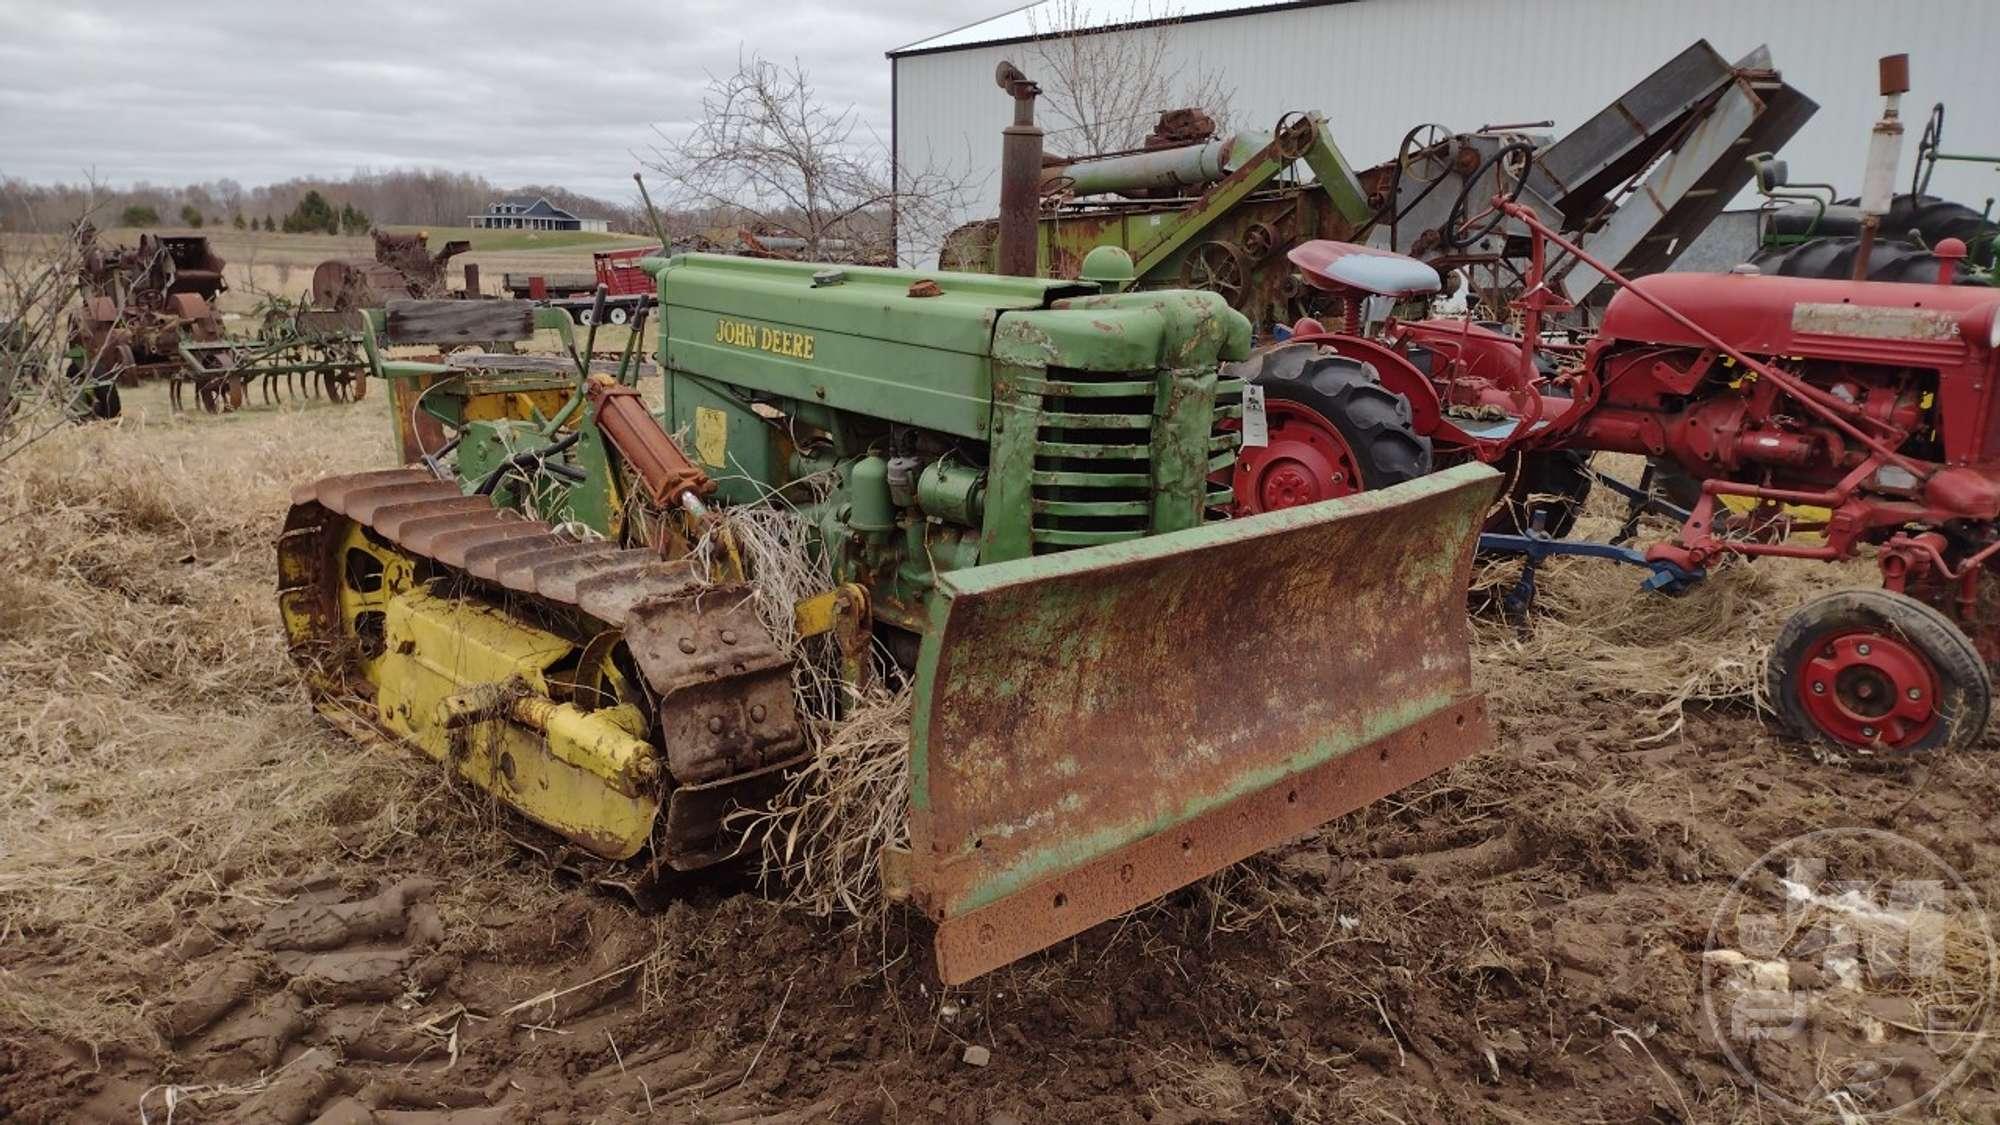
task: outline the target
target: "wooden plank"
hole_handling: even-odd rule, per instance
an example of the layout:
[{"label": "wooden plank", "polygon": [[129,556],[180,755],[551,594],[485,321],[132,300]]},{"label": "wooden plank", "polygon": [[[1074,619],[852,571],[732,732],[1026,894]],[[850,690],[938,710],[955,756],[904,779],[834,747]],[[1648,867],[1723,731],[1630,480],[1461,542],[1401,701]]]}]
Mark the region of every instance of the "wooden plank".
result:
[{"label": "wooden plank", "polygon": [[[562,356],[493,354],[483,353],[460,353],[448,357],[446,362],[456,368],[486,372],[527,372],[572,375],[576,372],[576,364],[572,359]],[[592,360],[591,371],[596,374],[616,375],[619,366],[617,361],[602,358]],[[652,364],[641,360],[638,370],[642,376],[651,374],[654,369]]]},{"label": "wooden plank", "polygon": [[502,300],[393,300],[386,304],[388,341],[393,344],[516,341],[531,338],[534,330],[533,306],[525,302]]}]

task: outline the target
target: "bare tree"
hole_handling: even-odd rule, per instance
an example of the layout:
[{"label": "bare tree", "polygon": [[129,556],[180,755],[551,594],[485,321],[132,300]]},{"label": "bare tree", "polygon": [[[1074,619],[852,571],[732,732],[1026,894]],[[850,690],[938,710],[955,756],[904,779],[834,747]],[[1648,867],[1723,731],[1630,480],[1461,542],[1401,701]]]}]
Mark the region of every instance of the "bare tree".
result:
[{"label": "bare tree", "polygon": [[801,65],[785,67],[752,55],[731,75],[710,78],[699,121],[679,136],[664,132],[647,165],[665,178],[669,205],[676,211],[732,218],[756,228],[752,233],[767,246],[811,260],[884,263],[896,260],[897,234],[911,259],[934,246],[965,209],[968,194],[964,181],[931,169],[893,168],[887,145],[861,123],[854,105],[837,108],[821,100]]},{"label": "bare tree", "polygon": [[1234,90],[1220,74],[1177,59],[1173,46],[1178,12],[1135,0],[1124,18],[1109,22],[1083,0],[1044,0],[1027,11],[1033,38],[1028,69],[1042,87],[1041,105],[1051,127],[1048,141],[1054,150],[1080,154],[1136,149],[1162,111],[1185,106],[1202,108],[1220,127],[1226,120]]},{"label": "bare tree", "polygon": [[73,362],[69,356],[71,316],[77,305],[87,243],[74,233],[88,221],[77,219],[69,236],[16,236],[0,241],[0,467],[36,441],[74,420],[91,417],[99,396],[110,392],[117,376],[116,364]]}]

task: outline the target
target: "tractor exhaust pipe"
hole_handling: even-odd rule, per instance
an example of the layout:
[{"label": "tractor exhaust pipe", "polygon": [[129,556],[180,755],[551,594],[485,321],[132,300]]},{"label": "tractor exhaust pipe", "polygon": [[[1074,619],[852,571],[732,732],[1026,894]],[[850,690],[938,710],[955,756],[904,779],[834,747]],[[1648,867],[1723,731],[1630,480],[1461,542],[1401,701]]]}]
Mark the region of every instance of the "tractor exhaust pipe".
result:
[{"label": "tractor exhaust pipe", "polygon": [[1892,201],[1903,135],[1900,113],[1900,97],[1909,90],[1909,66],[1907,53],[1881,57],[1878,64],[1881,95],[1884,99],[1883,115],[1872,128],[1860,200],[1863,216],[1853,272],[1854,280],[1867,280],[1871,252],[1882,217],[1888,211]]},{"label": "tractor exhaust pipe", "polygon": [[1037,232],[1039,189],[1043,151],[1043,131],[1035,122],[1035,102],[1041,89],[1010,62],[1002,60],[996,70],[996,83],[1014,99],[1014,122],[1003,131],[997,273],[1002,275],[1032,277],[1037,273]]}]

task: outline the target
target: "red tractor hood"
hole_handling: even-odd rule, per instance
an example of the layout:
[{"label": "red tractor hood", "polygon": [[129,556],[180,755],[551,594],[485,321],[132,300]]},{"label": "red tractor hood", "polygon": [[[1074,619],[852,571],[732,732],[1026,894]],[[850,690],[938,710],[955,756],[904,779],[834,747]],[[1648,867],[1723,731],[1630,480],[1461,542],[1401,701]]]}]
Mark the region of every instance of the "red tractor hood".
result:
[{"label": "red tractor hood", "polygon": [[1652,297],[1731,345],[1756,355],[1823,355],[1864,351],[1879,354],[1885,346],[1907,349],[1935,362],[1946,351],[1965,359],[1965,347],[1990,348],[2000,293],[1988,288],[1688,272],[1651,275],[1616,293],[1607,305],[1593,350],[1621,343],[1648,343],[1705,347],[1704,341],[1647,303],[1640,294]]}]

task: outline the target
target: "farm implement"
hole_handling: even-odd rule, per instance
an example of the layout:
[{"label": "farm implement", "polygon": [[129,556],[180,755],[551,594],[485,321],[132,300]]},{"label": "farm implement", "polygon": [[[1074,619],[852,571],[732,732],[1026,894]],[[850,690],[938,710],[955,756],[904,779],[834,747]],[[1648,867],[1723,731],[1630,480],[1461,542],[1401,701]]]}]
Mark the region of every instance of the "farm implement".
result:
[{"label": "farm implement", "polygon": [[[1863,196],[1840,199],[1831,183],[1790,183],[1786,164],[1767,153],[1752,157],[1758,188],[1768,202],[1758,215],[1758,252],[1752,260],[1762,271],[1779,275],[1932,283],[1946,264],[1957,284],[1996,285],[1995,258],[2000,229],[1991,216],[1993,198],[1980,210],[1928,194],[1932,176],[1939,161],[2000,166],[2000,156],[1943,150],[1945,106],[1933,105],[1920,138],[1909,192],[1890,195],[1897,161],[1894,141],[1902,135],[1898,111],[1890,108],[1870,133],[1881,152],[1871,147],[1871,163],[1886,165],[1869,177]],[[1885,98],[1899,99],[1909,86],[1907,55],[1884,58],[1880,89]],[[1940,253],[1950,239],[1959,244],[1948,264]]]},{"label": "farm implement", "polygon": [[225,332],[215,298],[227,289],[223,261],[202,236],[142,236],[136,247],[98,248],[95,231],[86,224],[76,233],[83,252],[79,279],[82,301],[71,320],[66,361],[71,382],[94,385],[92,414],[112,418],[120,412],[118,388],[150,378],[166,378],[173,409],[184,409],[190,390],[196,405],[210,414],[245,406],[249,385],[260,385],[265,403],[278,401],[281,384],[289,393],[349,402],[364,395],[366,366],[352,310],[309,310],[280,299],[265,301],[255,337],[234,337]]},{"label": "farm implement", "polygon": [[[384,363],[397,410],[426,421],[400,433],[417,464],[303,484],[279,540],[280,610],[319,710],[363,735],[385,734],[418,748],[587,855],[597,875],[631,885],[736,859],[746,844],[729,813],[762,806],[810,756],[827,701],[785,635],[830,648],[838,682],[908,684],[916,700],[908,753],[908,843],[883,854],[884,879],[930,923],[938,974],[954,984],[1016,959],[1422,778],[1485,745],[1484,702],[1471,690],[1463,596],[1475,537],[1498,475],[1473,463],[1362,497],[1227,520],[1243,389],[1222,367],[1249,354],[1249,323],[1208,292],[1107,293],[1085,283],[690,254],[644,263],[658,287],[663,407],[646,407],[630,361],[610,373]],[[755,555],[733,549],[732,512],[797,520],[821,575],[780,625],[757,613]],[[521,339],[534,321],[516,301],[391,303],[388,327],[434,319],[473,340]]]},{"label": "farm implement", "polygon": [[[1872,547],[1884,588],[1831,594],[1801,607],[1781,630],[1768,661],[1770,700],[1797,734],[1847,747],[1898,750],[1968,746],[1985,732],[2000,626],[1988,573],[2000,546],[2000,445],[1995,383],[2000,354],[2000,293],[1952,284],[1951,260],[1931,286],[1762,276],[1748,266],[1730,275],[1674,273],[1630,280],[1546,225],[1531,208],[1497,195],[1471,226],[1518,222],[1533,238],[1519,333],[1462,319],[1376,320],[1372,311],[1437,290],[1441,281],[1423,262],[1352,244],[1319,241],[1293,250],[1292,261],[1346,312],[1337,330],[1302,320],[1290,340],[1238,369],[1267,401],[1267,444],[1243,452],[1233,478],[1239,511],[1267,511],[1418,477],[1436,464],[1473,460],[1517,466],[1573,500],[1591,483],[1567,457],[1601,450],[1641,454],[1672,467],[1696,484],[1676,536],[1644,549],[1560,542],[1561,530],[1487,537],[1487,547],[1612,556],[1647,567],[1654,588],[1682,587],[1723,555],[1844,560]],[[1617,285],[1594,338],[1575,348],[1542,344],[1543,319],[1569,307],[1544,281],[1558,254]],[[1940,256],[1963,256],[1963,245],[1945,244]],[[1730,499],[1748,502],[1742,514],[1722,507]]]},{"label": "farm implement", "polygon": [[[1043,157],[1031,109],[1040,89],[1009,65],[999,85],[1026,107],[1006,136],[1015,154],[1001,164],[1002,213],[1036,224],[1032,262],[1002,261],[997,219],[968,224],[947,236],[939,258],[944,267],[1063,277],[1082,277],[1090,251],[1108,245],[1126,250],[1135,264],[1129,277],[1103,280],[1124,288],[1205,288],[1250,317],[1260,336],[1301,316],[1326,314],[1326,300],[1286,260],[1289,250],[1320,238],[1365,243],[1415,257],[1459,278],[1493,310],[1522,288],[1527,231],[1511,222],[1474,230],[1462,219],[1503,193],[1604,261],[1628,273],[1664,271],[1750,180],[1749,152],[1777,150],[1811,119],[1818,106],[1784,81],[1763,47],[1732,64],[1705,41],[1696,41],[1566,135],[1544,133],[1550,122],[1488,125],[1466,133],[1431,123],[1408,130],[1393,160],[1355,171],[1318,113],[1288,113],[1269,130],[1221,135],[1205,113],[1170,110],[1140,150],[1069,157]],[[1603,294],[1601,275],[1566,261],[1546,282],[1573,305]]]}]

